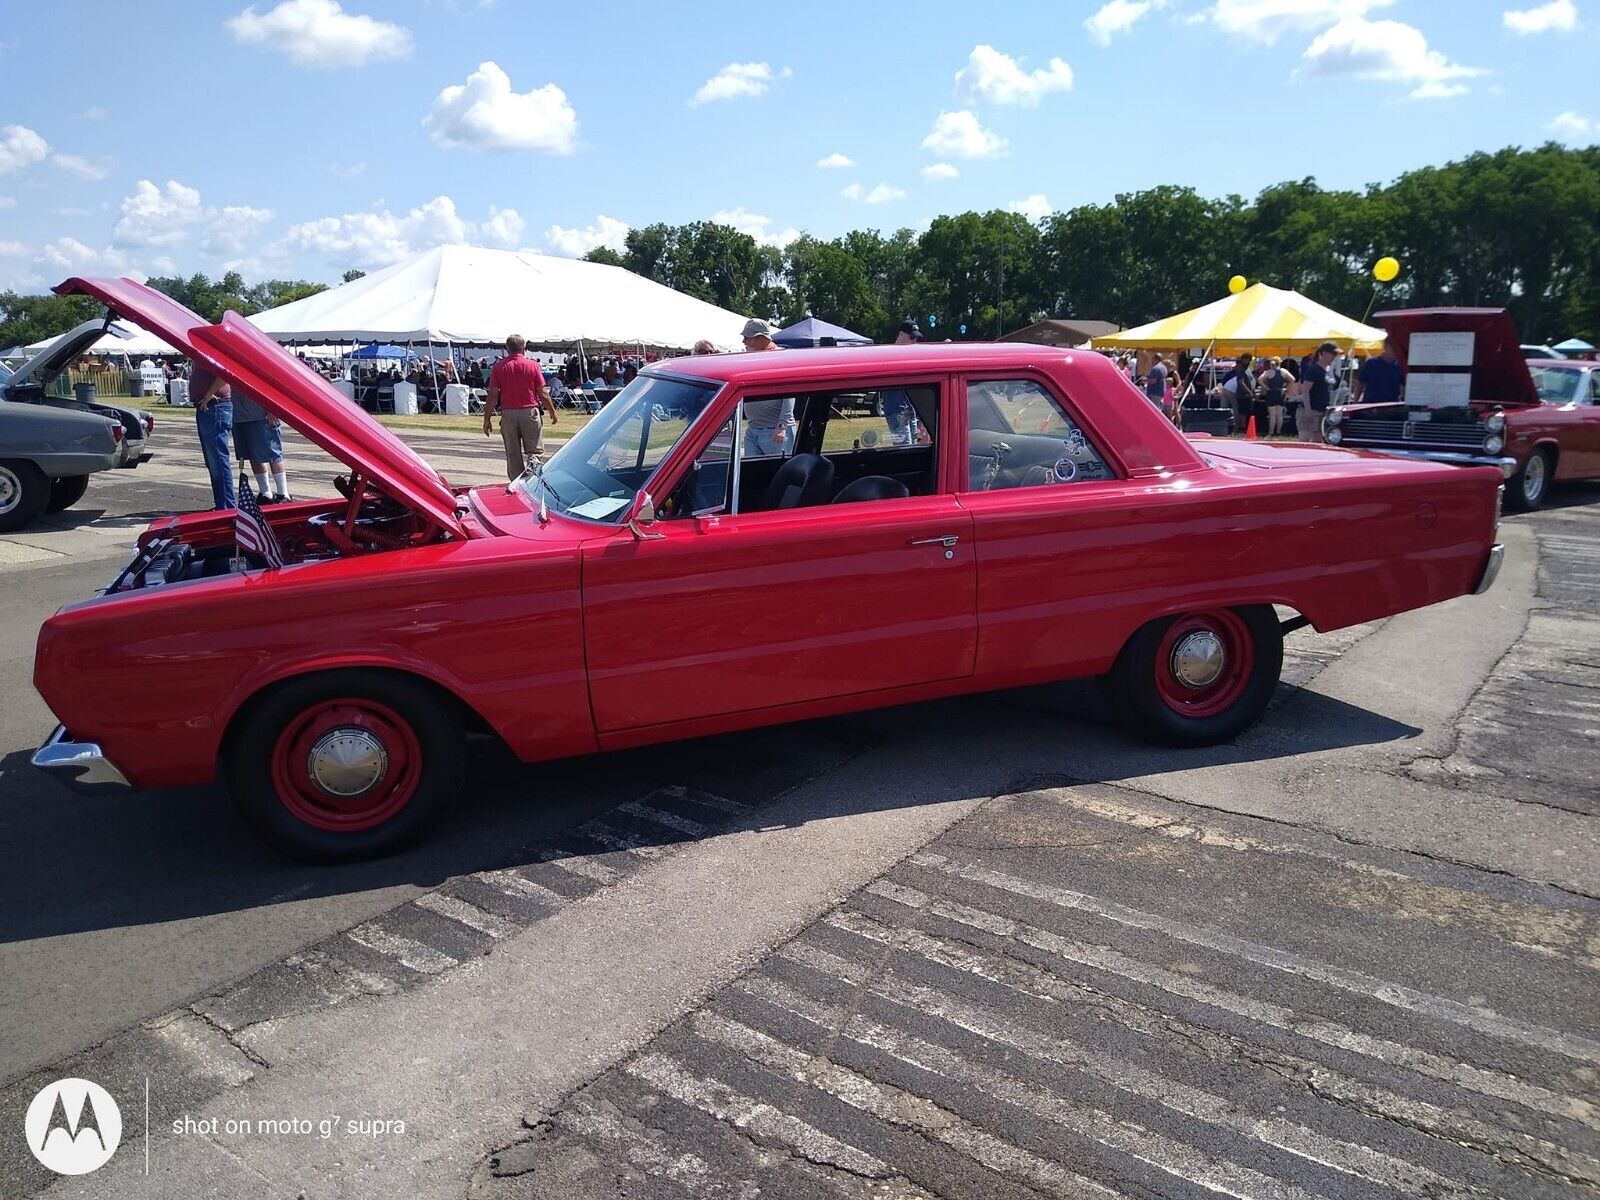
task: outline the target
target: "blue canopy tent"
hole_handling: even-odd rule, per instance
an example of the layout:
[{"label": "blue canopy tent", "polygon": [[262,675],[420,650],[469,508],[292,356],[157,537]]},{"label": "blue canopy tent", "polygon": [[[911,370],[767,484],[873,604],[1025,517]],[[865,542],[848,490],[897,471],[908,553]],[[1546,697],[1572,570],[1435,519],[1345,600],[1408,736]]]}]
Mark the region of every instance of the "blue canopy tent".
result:
[{"label": "blue canopy tent", "polygon": [[1594,346],[1581,339],[1574,337],[1555,345],[1553,349],[1563,354],[1574,355],[1589,353],[1595,350]]},{"label": "blue canopy tent", "polygon": [[874,344],[871,339],[814,317],[808,317],[772,335],[773,341],[778,345],[789,348],[815,347],[827,344],[842,346],[860,346]]},{"label": "blue canopy tent", "polygon": [[405,359],[413,356],[411,351],[401,346],[390,344],[375,344],[362,347],[353,352],[350,357],[354,359],[368,360],[381,359]]}]

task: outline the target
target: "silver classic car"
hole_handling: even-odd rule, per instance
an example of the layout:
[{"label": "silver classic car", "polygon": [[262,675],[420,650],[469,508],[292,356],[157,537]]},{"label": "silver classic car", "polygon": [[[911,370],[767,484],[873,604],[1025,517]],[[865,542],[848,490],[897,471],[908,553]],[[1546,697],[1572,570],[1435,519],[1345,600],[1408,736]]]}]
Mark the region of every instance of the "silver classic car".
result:
[{"label": "silver classic car", "polygon": [[92,412],[119,421],[123,429],[116,466],[131,470],[153,457],[147,448],[147,440],[154,427],[154,418],[147,412],[108,398],[81,400],[69,395],[52,394],[51,385],[76,359],[106,335],[126,337],[133,331],[104,317],[86,321],[58,337],[16,369],[14,374],[0,383],[0,398],[19,403],[38,403],[58,408]]},{"label": "silver classic car", "polygon": [[0,533],[20,530],[44,513],[65,510],[84,495],[90,474],[116,468],[122,462],[125,428],[120,420],[100,413],[4,399],[9,372],[0,366]]}]

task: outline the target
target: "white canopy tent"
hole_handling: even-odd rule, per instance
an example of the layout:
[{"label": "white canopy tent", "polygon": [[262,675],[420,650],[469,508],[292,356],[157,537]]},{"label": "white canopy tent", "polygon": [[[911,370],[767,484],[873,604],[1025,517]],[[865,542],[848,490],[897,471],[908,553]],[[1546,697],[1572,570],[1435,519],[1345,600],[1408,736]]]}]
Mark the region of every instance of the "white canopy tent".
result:
[{"label": "white canopy tent", "polygon": [[349,342],[494,344],[517,332],[533,347],[568,346],[579,342],[687,350],[704,338],[723,350],[739,349],[745,317],[688,296],[618,267],[534,253],[456,245],[436,248],[362,278],[248,318],[279,342]]},{"label": "white canopy tent", "polygon": [[[132,358],[179,355],[183,353],[156,336],[125,322],[117,322],[114,327],[127,332],[129,336],[121,338],[114,333],[108,333],[91,344],[81,353],[99,355],[126,355]],[[41,352],[54,342],[56,338],[47,338],[23,348],[27,357]]]}]

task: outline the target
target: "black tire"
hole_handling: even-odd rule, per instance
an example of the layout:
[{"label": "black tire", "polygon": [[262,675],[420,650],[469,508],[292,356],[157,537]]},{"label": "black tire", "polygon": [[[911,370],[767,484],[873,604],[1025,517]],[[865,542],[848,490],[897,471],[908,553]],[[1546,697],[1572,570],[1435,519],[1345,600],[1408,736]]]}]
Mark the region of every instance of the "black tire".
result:
[{"label": "black tire", "polygon": [[[350,862],[393,854],[414,842],[460,796],[465,768],[464,734],[455,708],[428,685],[400,675],[374,670],[341,670],[302,677],[271,690],[254,703],[231,738],[222,768],[231,799],[242,819],[261,838],[283,854],[306,862]],[[314,796],[319,808],[310,807],[305,796],[315,790],[303,744],[325,726],[324,738],[352,728],[382,743],[387,772],[364,794],[337,800],[325,792]],[[357,822],[343,827],[347,803],[356,807]],[[383,806],[386,800],[400,805],[392,814]],[[368,720],[367,708],[385,716]],[[293,791],[294,780],[301,780],[301,792]],[[310,810],[323,824],[306,819]],[[363,819],[358,808],[368,806]]]},{"label": "black tire", "polygon": [[1541,447],[1532,451],[1511,478],[1506,489],[1505,500],[1506,506],[1514,511],[1531,512],[1542,508],[1547,499],[1554,467],[1553,457],[1548,449]]},{"label": "black tire", "polygon": [[[1271,606],[1251,606],[1167,617],[1144,625],[1128,640],[1111,671],[1100,678],[1101,693],[1113,715],[1139,738],[1158,744],[1182,747],[1207,746],[1231,740],[1258,721],[1271,698],[1281,673],[1283,634],[1275,612]],[[1196,713],[1184,713],[1168,697],[1181,689],[1170,662],[1161,661],[1169,633],[1192,629],[1197,632],[1211,628],[1224,644],[1248,641],[1248,654],[1224,654],[1224,672],[1211,692],[1196,690]]]},{"label": "black tire", "polygon": [[88,476],[75,476],[50,479],[50,492],[46,510],[49,514],[64,511],[82,499],[87,489],[89,480]]},{"label": "black tire", "polygon": [[25,460],[0,459],[0,532],[8,532],[21,529],[33,523],[46,509],[51,493],[50,479],[33,463]]}]

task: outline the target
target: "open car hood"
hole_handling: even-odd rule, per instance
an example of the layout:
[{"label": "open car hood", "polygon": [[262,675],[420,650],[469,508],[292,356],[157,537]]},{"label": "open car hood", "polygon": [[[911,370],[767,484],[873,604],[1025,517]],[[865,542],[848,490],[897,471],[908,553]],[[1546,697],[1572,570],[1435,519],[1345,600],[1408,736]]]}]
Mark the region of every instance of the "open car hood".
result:
[{"label": "open car hood", "polygon": [[397,501],[409,505],[452,536],[467,536],[456,510],[457,499],[442,476],[403,441],[333,388],[331,384],[236,313],[228,312],[216,326],[164,295],[127,278],[73,278],[55,287],[56,293],[93,295],[121,315],[157,335],[245,391],[269,411]]},{"label": "open car hood", "polygon": [[1375,316],[1394,342],[1403,361],[1409,363],[1410,337],[1417,332],[1472,332],[1475,336],[1474,355],[1470,396],[1472,400],[1512,406],[1532,406],[1540,403],[1513,323],[1507,310],[1500,308],[1431,308],[1380,312]]},{"label": "open car hood", "polygon": [[44,388],[74,360],[108,332],[123,337],[130,336],[130,331],[109,321],[108,317],[98,317],[82,323],[53,340],[45,348],[26,360],[4,384],[7,390],[29,387]]}]

